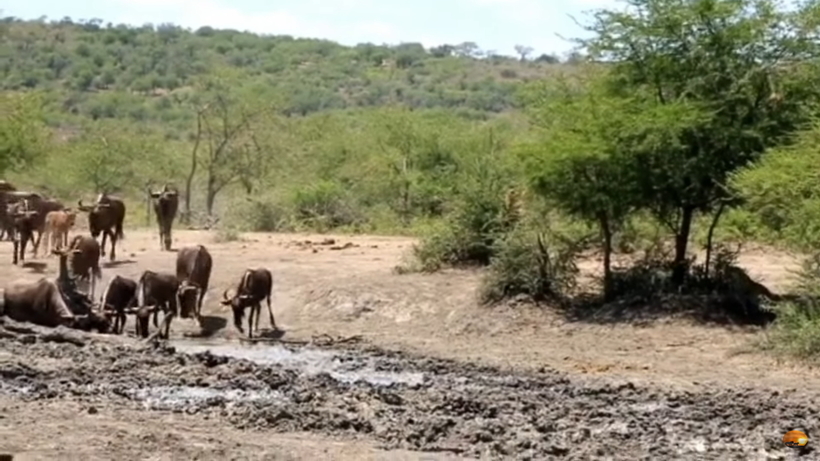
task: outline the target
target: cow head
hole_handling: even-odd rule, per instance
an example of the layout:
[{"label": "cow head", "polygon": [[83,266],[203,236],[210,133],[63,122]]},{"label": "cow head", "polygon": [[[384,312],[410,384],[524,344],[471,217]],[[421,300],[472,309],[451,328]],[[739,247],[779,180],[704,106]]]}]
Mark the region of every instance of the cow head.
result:
[{"label": "cow head", "polygon": [[181,318],[190,318],[191,314],[196,310],[197,300],[201,292],[201,287],[186,280],[180,284],[176,294],[177,300],[177,306],[178,306]]},{"label": "cow head", "polygon": [[131,307],[125,309],[125,313],[135,315],[135,320],[137,333],[140,337],[144,338],[148,337],[148,327],[150,315],[158,309],[158,306],[152,305],[153,306]]},{"label": "cow head", "polygon": [[219,302],[223,305],[230,306],[233,312],[234,320],[235,325],[240,332],[244,332],[241,325],[245,309],[248,305],[252,297],[248,294],[239,294],[235,289],[226,289],[223,293],[223,299]]},{"label": "cow head", "polygon": [[[111,206],[105,195],[101,194],[98,198],[98,203],[90,206],[83,204],[82,200],[78,200],[78,210],[82,212],[88,213],[88,219],[89,229],[92,237],[96,238],[101,234],[102,230],[98,224],[99,214],[107,211]],[[100,200],[105,200],[101,204]]]},{"label": "cow head", "polygon": [[76,221],[76,215],[77,215],[76,211],[70,208],[67,208],[62,211],[65,213],[66,219],[66,224],[68,228],[70,228],[74,226]]},{"label": "cow head", "polygon": [[95,328],[100,333],[108,333],[111,328],[111,320],[104,315],[93,310],[90,310],[88,314],[78,315],[66,319],[67,326],[85,331],[90,331]]}]

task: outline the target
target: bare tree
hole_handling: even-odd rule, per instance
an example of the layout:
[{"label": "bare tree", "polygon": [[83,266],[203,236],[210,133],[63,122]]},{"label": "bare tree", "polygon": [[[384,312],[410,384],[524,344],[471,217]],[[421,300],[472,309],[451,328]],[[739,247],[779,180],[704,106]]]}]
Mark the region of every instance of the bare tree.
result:
[{"label": "bare tree", "polygon": [[[253,192],[253,183],[265,174],[268,156],[257,140],[255,129],[270,112],[267,108],[251,108],[237,101],[231,101],[223,92],[218,92],[206,109],[200,112],[198,118],[198,130],[195,142],[196,148],[192,157],[192,172],[188,177],[192,179],[195,168],[194,163],[202,162],[206,172],[206,210],[209,216],[213,216],[213,208],[216,196],[227,186],[236,182],[241,182],[249,194]],[[202,158],[198,158],[197,149],[204,149]],[[185,187],[190,187],[190,181]]]}]

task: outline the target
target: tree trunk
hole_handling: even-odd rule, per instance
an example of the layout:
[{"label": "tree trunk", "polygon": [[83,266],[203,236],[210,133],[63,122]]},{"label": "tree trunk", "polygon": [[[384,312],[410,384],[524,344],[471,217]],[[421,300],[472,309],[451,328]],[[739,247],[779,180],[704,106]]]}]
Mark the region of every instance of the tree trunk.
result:
[{"label": "tree trunk", "polygon": [[186,178],[185,189],[185,212],[184,212],[181,220],[186,224],[190,224],[191,208],[192,184],[197,170],[198,158],[198,147],[199,147],[202,135],[202,118],[204,109],[200,109],[197,114],[197,128],[194,146],[192,147],[191,158],[191,166],[188,174]]},{"label": "tree trunk", "polygon": [[206,202],[206,209],[208,216],[213,216],[213,209],[215,201],[215,198],[219,190],[216,186],[216,182],[214,176],[210,173],[207,181]]},{"label": "tree trunk", "polygon": [[603,281],[604,301],[606,302],[610,302],[614,300],[614,294],[613,277],[611,264],[612,250],[612,232],[608,217],[604,212],[599,215],[599,226],[600,224],[603,240],[603,261],[604,277]]},{"label": "tree trunk", "polygon": [[673,264],[673,270],[671,279],[673,286],[680,287],[683,283],[687,273],[686,254],[695,211],[693,207],[684,207],[682,210],[680,226],[675,237],[675,256]]},{"label": "tree trunk", "polygon": [[710,269],[711,257],[713,246],[713,238],[714,232],[716,228],[720,218],[725,208],[725,203],[721,203],[719,207],[714,216],[709,228],[707,238],[706,252],[705,263],[705,271],[707,278],[710,273]]}]

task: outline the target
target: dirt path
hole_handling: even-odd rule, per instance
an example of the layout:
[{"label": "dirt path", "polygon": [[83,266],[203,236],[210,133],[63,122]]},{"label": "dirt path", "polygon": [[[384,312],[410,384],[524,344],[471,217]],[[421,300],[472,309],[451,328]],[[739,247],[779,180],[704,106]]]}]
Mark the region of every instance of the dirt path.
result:
[{"label": "dirt path", "polygon": [[[749,351],[749,342],[763,333],[669,322],[642,328],[623,325],[592,325],[567,323],[546,310],[527,306],[481,307],[474,300],[481,273],[469,271],[452,271],[430,275],[394,275],[391,271],[413,243],[412,239],[364,236],[351,237],[278,234],[247,234],[241,241],[216,243],[213,233],[201,231],[175,231],[175,246],[198,243],[207,245],[216,262],[205,309],[213,324],[224,325],[230,314],[217,303],[222,291],[237,280],[246,267],[268,266],[275,276],[274,315],[288,338],[308,338],[315,334],[362,335],[367,342],[385,348],[521,370],[556,369],[569,374],[574,379],[631,380],[635,385],[663,389],[683,388],[696,393],[705,389],[746,387],[775,388],[791,396],[793,389],[820,395],[819,373],[802,367],[776,363],[771,359]],[[294,459],[306,459],[316,451],[298,451],[303,436],[281,435],[272,438],[248,436],[242,430],[208,443],[213,424],[195,416],[164,415],[192,428],[191,435],[180,436],[173,444],[207,460],[209,449],[230,449],[230,443],[250,444],[259,451],[245,459],[262,459],[265,453],[288,453],[292,446]],[[174,271],[175,253],[160,252],[154,230],[131,230],[117,253],[123,261],[112,267],[103,267],[103,283],[115,274],[137,278],[144,269]],[[743,256],[741,264],[770,286],[781,289],[788,281],[788,270],[796,264],[789,256],[758,251]],[[62,398],[45,406],[5,398],[3,404],[20,404],[24,414],[3,421],[11,426],[31,424],[35,416],[74,410],[61,409]],[[347,446],[352,456],[379,456],[371,440],[353,443],[347,436],[341,443],[319,438],[308,444],[318,450]],[[137,424],[123,430],[123,440],[110,437],[105,441],[130,458],[142,431]],[[42,277],[31,269],[1,265],[0,280]],[[191,320],[174,320],[172,336],[196,330]],[[54,276],[57,258],[36,258],[35,263],[46,262],[45,275]],[[230,324],[216,333],[222,339],[234,339],[239,335]],[[11,244],[0,243],[0,260],[11,261]],[[111,404],[113,409],[129,416],[136,411]],[[779,424],[792,424],[786,419]]]}]

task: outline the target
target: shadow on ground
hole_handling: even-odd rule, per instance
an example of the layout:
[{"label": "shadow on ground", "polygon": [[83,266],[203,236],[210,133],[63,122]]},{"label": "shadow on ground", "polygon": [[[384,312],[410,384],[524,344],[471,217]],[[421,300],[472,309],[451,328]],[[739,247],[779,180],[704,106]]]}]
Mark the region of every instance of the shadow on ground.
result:
[{"label": "shadow on ground", "polygon": [[[637,326],[646,326],[654,322],[666,319],[684,319],[703,324],[719,326],[753,326],[764,327],[770,325],[778,316],[771,306],[776,308],[777,302],[765,306],[763,300],[755,297],[741,298],[721,294],[706,295],[658,294],[648,299],[642,296],[627,297],[611,302],[604,302],[600,295],[585,294],[563,303],[559,310],[566,321],[604,325],[609,324],[631,324]],[[778,303],[791,296],[780,297]]]},{"label": "shadow on ground", "polygon": [[226,318],[218,316],[203,315],[201,316],[200,331],[185,334],[186,337],[207,338],[212,336],[217,332],[225,328],[228,322]]},{"label": "shadow on ground", "polygon": [[22,268],[29,269],[31,273],[42,274],[44,273],[48,266],[48,264],[44,262],[38,262],[31,261],[22,263]]},{"label": "shadow on ground", "polygon": [[134,264],[138,261],[130,259],[129,259],[125,260],[121,260],[107,261],[101,263],[102,267],[107,268],[113,268],[118,267],[123,265]]}]

